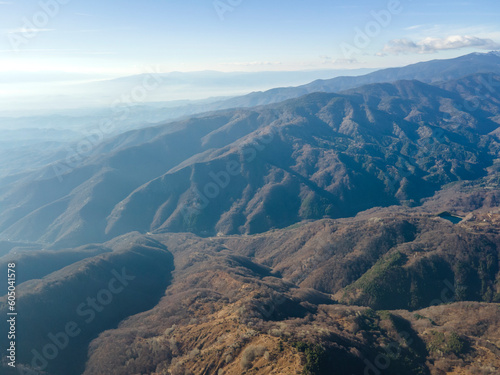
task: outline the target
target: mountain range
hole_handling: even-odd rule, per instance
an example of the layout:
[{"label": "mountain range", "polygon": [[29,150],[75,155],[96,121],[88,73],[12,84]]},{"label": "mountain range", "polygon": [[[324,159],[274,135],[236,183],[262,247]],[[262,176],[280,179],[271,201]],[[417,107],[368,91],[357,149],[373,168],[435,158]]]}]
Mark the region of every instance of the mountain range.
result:
[{"label": "mountain range", "polygon": [[[62,247],[104,241],[137,229],[144,233],[157,230],[194,233],[205,236],[220,234],[253,234],[284,227],[309,219],[348,217],[374,207],[401,204],[416,206],[424,198],[431,196],[444,185],[461,180],[473,180],[486,176],[495,163],[499,149],[497,134],[500,105],[498,100],[500,77],[492,74],[478,74],[432,86],[416,80],[367,85],[338,94],[316,93],[272,105],[210,113],[169,124],[128,132],[98,144],[88,157],[75,154],[33,173],[8,177],[10,183],[0,186],[0,240],[29,241]],[[476,108],[467,108],[477,86],[487,81],[492,91]]]},{"label": "mountain range", "polygon": [[[0,173],[0,270],[16,263],[18,288],[18,370],[28,374],[218,374],[494,374],[500,367],[500,209],[500,54],[491,52],[379,71],[362,76],[316,81],[303,86],[276,89],[206,104],[204,112],[106,137],[97,132],[54,152],[24,156],[34,164]],[[0,298],[0,314],[7,314],[8,298]],[[0,290],[7,290],[7,277],[1,277]],[[58,355],[51,355],[47,345],[57,348]],[[5,374],[14,373],[5,365]]]}]

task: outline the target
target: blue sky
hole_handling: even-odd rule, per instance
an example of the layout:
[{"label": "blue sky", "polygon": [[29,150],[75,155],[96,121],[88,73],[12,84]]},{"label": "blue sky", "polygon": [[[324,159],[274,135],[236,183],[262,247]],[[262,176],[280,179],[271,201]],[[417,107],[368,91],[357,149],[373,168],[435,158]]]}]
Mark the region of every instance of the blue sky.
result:
[{"label": "blue sky", "polygon": [[[156,67],[166,72],[206,70],[241,71],[367,68],[398,66],[420,61],[457,56],[476,51],[483,52],[493,49],[500,49],[500,5],[498,0],[471,1],[383,0],[356,0],[346,1],[328,0],[215,0],[144,0],[140,1],[96,0],[18,0],[14,1],[0,1],[0,72],[58,71],[119,76],[137,73]],[[361,43],[354,41],[359,30],[372,33]],[[390,16],[390,20],[376,21],[373,12]],[[46,11],[41,4],[51,4]]]}]

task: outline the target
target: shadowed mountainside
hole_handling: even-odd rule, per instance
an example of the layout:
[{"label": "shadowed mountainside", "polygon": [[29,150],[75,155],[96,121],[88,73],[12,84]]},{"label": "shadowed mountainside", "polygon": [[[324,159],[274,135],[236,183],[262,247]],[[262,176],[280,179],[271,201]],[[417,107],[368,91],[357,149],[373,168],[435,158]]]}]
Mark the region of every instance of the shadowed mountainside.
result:
[{"label": "shadowed mountainside", "polygon": [[[481,74],[448,84],[454,87],[460,86],[465,96],[417,81],[402,81],[392,84],[374,84],[340,94],[314,94],[278,104],[246,110],[227,111],[204,115],[180,122],[126,133],[99,145],[91,156],[73,169],[66,167],[65,174],[58,176],[52,166],[10,182],[0,190],[0,238],[11,241],[29,241],[53,244],[58,248],[103,241],[134,230],[145,232],[164,230],[177,232],[190,231],[201,235],[257,233],[273,228],[281,228],[305,219],[349,217],[369,208],[395,204],[416,205],[450,182],[483,178],[494,164],[500,146],[497,137],[499,105],[495,100],[483,101],[481,107],[468,109],[464,105],[477,82],[485,77]],[[489,75],[494,93],[498,96],[500,78]]]},{"label": "shadowed mountainside", "polygon": [[[120,244],[107,244],[113,251],[78,261],[68,261],[69,254],[64,252],[56,253],[41,262],[35,272],[24,267],[31,262],[37,261],[43,253],[22,254],[15,258],[16,267],[27,281],[18,280],[16,310],[20,313],[16,317],[17,362],[45,373],[65,375],[69,373],[82,373],[86,359],[86,348],[97,335],[104,330],[116,327],[119,322],[129,316],[148,309],[156,304],[171,280],[170,274],[173,269],[173,255],[161,244],[155,241],[129,236],[122,239]],[[8,310],[8,305],[4,296],[0,301],[0,311],[5,317]],[[3,321],[0,327],[2,332],[7,332],[7,322]],[[68,265],[49,273],[59,263]],[[0,345],[3,352],[8,348],[5,339]],[[35,277],[45,276],[39,280]]]}]

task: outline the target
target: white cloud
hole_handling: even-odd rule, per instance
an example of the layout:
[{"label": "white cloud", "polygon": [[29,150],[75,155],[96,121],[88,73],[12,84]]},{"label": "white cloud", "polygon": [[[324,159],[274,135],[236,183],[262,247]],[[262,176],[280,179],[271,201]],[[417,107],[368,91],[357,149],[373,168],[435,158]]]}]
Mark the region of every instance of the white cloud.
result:
[{"label": "white cloud", "polygon": [[450,50],[473,47],[490,50],[500,49],[500,44],[488,38],[481,38],[467,35],[463,36],[457,35],[441,38],[435,38],[429,37],[417,42],[405,38],[401,39],[392,40],[384,47],[383,52],[385,53],[394,54],[419,53],[419,54],[434,53],[443,50]]}]

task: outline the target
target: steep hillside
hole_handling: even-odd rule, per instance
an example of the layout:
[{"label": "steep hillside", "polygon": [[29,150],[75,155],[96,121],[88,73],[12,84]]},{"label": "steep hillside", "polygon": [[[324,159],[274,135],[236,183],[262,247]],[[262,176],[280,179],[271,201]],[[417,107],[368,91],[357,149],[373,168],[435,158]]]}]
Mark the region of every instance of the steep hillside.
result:
[{"label": "steep hillside", "polygon": [[[486,221],[479,213],[475,221],[483,223],[483,233],[476,233],[473,219],[458,226],[421,211],[393,208],[361,215],[357,219],[325,220],[247,237],[234,236],[205,239],[188,234],[158,234],[153,236],[174,252],[176,270],[173,283],[157,306],[151,310],[128,319],[117,329],[104,333],[91,344],[85,374],[126,374],[131,372],[158,374],[358,374],[382,371],[387,374],[439,374],[480,373],[493,375],[499,367],[500,340],[498,303],[457,302],[465,301],[498,299],[499,264],[498,253],[500,242],[497,219]],[[366,279],[372,280],[373,289],[364,289]],[[414,311],[400,310],[386,311],[403,305]],[[477,294],[483,287],[492,289],[483,296]],[[339,304],[343,299],[359,306]],[[372,305],[376,310],[363,308],[358,305]],[[348,301],[351,292],[357,300]],[[395,294],[394,286],[404,289]],[[394,267],[400,267],[400,273],[394,271]]]},{"label": "steep hillside", "polygon": [[[45,259],[44,254],[21,255],[12,259],[16,264],[16,269],[21,277],[17,280],[16,323],[16,357],[21,369],[25,366],[41,371],[34,373],[62,375],[82,373],[86,359],[86,348],[97,335],[104,330],[116,327],[121,320],[129,316],[153,307],[158,301],[171,280],[170,274],[173,269],[173,259],[171,253],[162,245],[155,241],[129,236],[121,240],[121,244],[110,244],[114,251],[80,260],[69,261],[70,256],[78,259],[78,251],[73,255],[66,252],[54,253]],[[9,307],[4,296],[0,301],[0,313],[6,317]],[[39,269],[30,269],[29,263],[40,258]],[[0,330],[7,336],[8,323],[5,319],[0,326]],[[2,340],[0,347],[4,353],[8,348],[8,341]],[[48,271],[58,265],[63,267],[47,274]],[[2,372],[7,374],[19,372],[8,372],[6,365]]]},{"label": "steep hillside", "polygon": [[[486,277],[482,284],[497,288],[499,274],[497,221],[486,223],[486,234],[477,234],[468,225],[457,227],[443,219],[416,213],[398,214],[390,211],[374,217],[369,213],[354,220],[322,221],[287,229],[243,238],[238,236],[204,239],[191,235],[166,234],[153,236],[173,250],[176,266],[175,277],[165,296],[155,308],[124,321],[119,329],[104,333],[91,344],[86,374],[125,374],[131,371],[156,374],[219,374],[287,374],[299,372],[314,374],[357,374],[378,369],[388,374],[446,374],[455,371],[492,374],[499,365],[497,355],[500,343],[498,304],[459,302],[485,299],[472,293],[475,277]],[[410,259],[402,267],[415,284],[399,294],[391,294],[393,285],[405,288],[406,283],[394,278],[392,267],[379,267],[374,285],[391,297],[390,303],[373,307],[377,309],[396,308],[394,303],[405,304],[405,292],[420,304],[418,308],[434,306],[423,310],[403,311],[372,310],[338,303],[336,295],[318,292],[322,285],[308,280],[341,282],[346,274],[353,272],[354,286],[375,275],[372,267],[363,268],[370,249],[375,259],[386,262],[386,256],[395,250],[408,253]],[[461,239],[478,241],[478,247],[459,248],[456,253],[454,247]],[[480,258],[489,254],[492,268],[488,276],[488,266],[481,264]],[[360,297],[355,301],[358,305],[373,304],[370,300]],[[456,266],[461,260],[470,265],[467,270]],[[343,291],[337,294],[339,299],[345,298]],[[368,291],[369,295],[378,296],[377,292]],[[436,237],[445,236],[439,244]],[[443,273],[443,267],[451,270]]]}]

